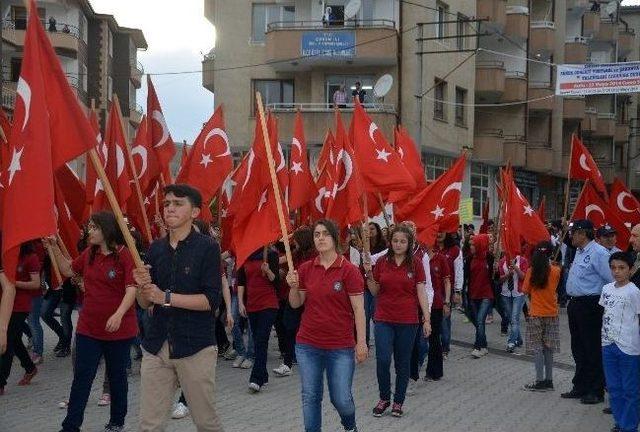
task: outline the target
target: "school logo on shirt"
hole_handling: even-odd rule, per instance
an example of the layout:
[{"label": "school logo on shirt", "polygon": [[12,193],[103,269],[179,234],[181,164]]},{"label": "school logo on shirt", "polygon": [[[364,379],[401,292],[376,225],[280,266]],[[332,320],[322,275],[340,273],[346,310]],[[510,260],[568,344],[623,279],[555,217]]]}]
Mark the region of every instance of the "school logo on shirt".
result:
[{"label": "school logo on shirt", "polygon": [[407,276],[409,279],[413,279],[414,278],[414,274],[413,272],[409,272],[408,271]]},{"label": "school logo on shirt", "polygon": [[117,274],[115,270],[116,269],[112,269],[107,272],[107,278],[111,280],[115,279]]},{"label": "school logo on shirt", "polygon": [[185,266],[184,269],[184,273],[187,275],[191,274],[190,273],[190,268],[189,266]]},{"label": "school logo on shirt", "polygon": [[588,255],[584,257],[583,261],[586,265],[587,264],[590,262],[591,257],[592,256]]},{"label": "school logo on shirt", "polygon": [[335,281],[334,284],[333,288],[335,292],[340,292],[342,290],[343,286],[341,281]]},{"label": "school logo on shirt", "polygon": [[17,272],[19,273],[23,272],[23,266],[21,265],[20,264],[17,268]]}]

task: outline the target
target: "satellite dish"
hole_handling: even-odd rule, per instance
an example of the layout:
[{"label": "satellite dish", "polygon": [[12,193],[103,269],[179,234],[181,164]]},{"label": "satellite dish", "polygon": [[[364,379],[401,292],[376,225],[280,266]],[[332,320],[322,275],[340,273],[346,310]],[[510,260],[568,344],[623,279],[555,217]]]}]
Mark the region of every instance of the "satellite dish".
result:
[{"label": "satellite dish", "polygon": [[350,19],[354,18],[359,11],[361,7],[361,0],[352,0],[345,6],[344,11],[344,15],[346,19]]},{"label": "satellite dish", "polygon": [[379,98],[383,98],[390,90],[393,84],[393,77],[389,74],[385,74],[379,78],[374,86],[373,91],[375,96]]}]

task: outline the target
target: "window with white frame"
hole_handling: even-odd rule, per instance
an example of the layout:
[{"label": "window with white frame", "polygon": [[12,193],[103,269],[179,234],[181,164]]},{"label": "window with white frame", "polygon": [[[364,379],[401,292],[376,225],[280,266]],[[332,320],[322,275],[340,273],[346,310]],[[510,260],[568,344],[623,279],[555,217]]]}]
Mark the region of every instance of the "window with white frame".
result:
[{"label": "window with white frame", "polygon": [[453,163],[453,159],[449,157],[439,155],[427,154],[424,158],[425,161],[426,177],[428,181],[433,181],[443,174],[451,167]]},{"label": "window with white frame", "polygon": [[272,104],[278,104],[277,107],[291,107],[294,102],[294,80],[253,80],[252,83],[253,88],[251,101],[255,110],[255,92],[260,91],[265,106]]},{"label": "window with white frame", "polygon": [[466,45],[465,37],[466,29],[466,22],[468,19],[467,17],[461,14],[457,14],[456,33],[456,48],[459,50],[465,49]]},{"label": "window with white frame", "polygon": [[467,100],[467,90],[463,88],[456,86],[455,91],[455,124],[458,126],[466,126],[466,109],[465,105]]},{"label": "window with white frame", "polygon": [[111,76],[110,76],[108,77],[107,78],[107,97],[110,102],[112,100],[113,88],[113,80]]},{"label": "window with white frame", "polygon": [[113,46],[114,42],[113,38],[113,34],[110,29],[109,31],[108,29],[108,50],[109,56],[113,57]]},{"label": "window with white frame", "polygon": [[471,193],[470,195],[473,200],[473,213],[475,217],[482,217],[482,210],[486,202],[488,202],[489,186],[489,178],[490,178],[488,165],[476,163],[471,163],[471,175],[470,179],[471,187]]},{"label": "window with white frame", "polygon": [[278,22],[293,22],[295,19],[295,6],[291,4],[289,5],[254,3],[252,6],[252,18],[251,41],[257,43],[263,43],[265,40],[265,35],[267,30],[267,26],[271,23]]}]

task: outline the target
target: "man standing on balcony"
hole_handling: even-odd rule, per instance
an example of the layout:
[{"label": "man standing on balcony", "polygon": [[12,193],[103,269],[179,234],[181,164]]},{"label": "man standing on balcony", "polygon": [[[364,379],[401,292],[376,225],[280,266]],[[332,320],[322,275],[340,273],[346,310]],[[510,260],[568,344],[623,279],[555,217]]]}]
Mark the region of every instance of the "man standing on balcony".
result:
[{"label": "man standing on balcony", "polygon": [[334,107],[341,108],[345,108],[346,106],[346,98],[347,98],[345,90],[345,85],[341,84],[338,90],[335,91],[333,95],[333,101]]},{"label": "man standing on balcony", "polygon": [[360,102],[363,103],[365,102],[366,92],[363,88],[362,90],[361,84],[358,80],[355,84],[355,88],[352,92],[352,97],[358,97]]}]

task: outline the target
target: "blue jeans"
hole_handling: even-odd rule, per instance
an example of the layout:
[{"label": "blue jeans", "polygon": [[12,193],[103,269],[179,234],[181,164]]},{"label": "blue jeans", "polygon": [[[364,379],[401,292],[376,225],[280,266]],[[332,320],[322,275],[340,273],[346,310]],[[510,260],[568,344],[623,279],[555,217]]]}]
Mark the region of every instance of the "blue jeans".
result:
[{"label": "blue jeans", "polygon": [[380,322],[375,322],[376,367],[380,399],[386,401],[391,400],[391,384],[390,369],[392,357],[393,357],[396,375],[394,398],[395,403],[403,404],[409,379],[411,357],[413,346],[418,328],[418,324],[395,324]]},{"label": "blue jeans", "polygon": [[507,343],[520,346],[523,343],[520,330],[520,320],[525,299],[524,300],[524,295],[514,297],[501,295],[501,299],[504,311],[509,320],[510,326]]},{"label": "blue jeans", "polygon": [[[243,317],[239,314],[238,302],[238,298],[236,294],[232,294],[232,314],[234,321],[234,325],[232,329],[233,347],[240,357],[251,359],[255,358],[254,345],[251,329],[247,319]],[[242,326],[243,320],[246,324],[248,338],[247,345],[245,345]]]},{"label": "blue jeans", "polygon": [[32,308],[28,318],[28,323],[32,333],[32,340],[33,344],[32,351],[39,356],[43,356],[43,329],[40,320],[43,299],[42,294],[33,298],[31,304]]},{"label": "blue jeans", "polygon": [[442,324],[441,336],[442,348],[444,353],[448,353],[450,350],[450,346],[452,326],[451,315],[450,313],[448,317],[443,317]]},{"label": "blue jeans", "polygon": [[475,349],[487,348],[486,330],[485,325],[486,318],[492,306],[492,299],[472,299],[471,304],[473,321],[476,331],[474,346]]},{"label": "blue jeans", "polygon": [[110,341],[100,340],[76,333],[76,352],[74,376],[71,388],[67,414],[62,424],[63,432],[75,432],[79,431],[84,419],[84,413],[101,357],[105,357],[106,370],[109,382],[111,398],[109,423],[118,426],[123,426],[127,412],[128,400],[128,384],[126,367],[129,360],[129,351],[133,339]]},{"label": "blue jeans", "polygon": [[376,300],[375,298],[368,289],[365,289],[364,296],[365,315],[366,325],[366,340],[367,346],[370,346],[370,337],[371,327],[370,325],[374,315],[375,311]]},{"label": "blue jeans", "polygon": [[615,425],[619,427],[621,432],[637,432],[639,423],[640,379],[638,371],[640,367],[640,356],[628,355],[621,351],[615,343],[602,347],[603,363],[607,389],[609,393],[610,404],[613,415],[615,421]]},{"label": "blue jeans", "polygon": [[[70,333],[65,333],[65,327],[59,322],[58,322],[54,316],[55,311],[61,303],[62,293],[62,289],[54,291],[49,291],[43,299],[41,310],[41,317],[44,322],[58,337],[60,342],[66,346],[70,346],[72,334]],[[62,306],[61,309],[61,321],[63,320],[62,311]]]},{"label": "blue jeans", "polygon": [[250,378],[250,383],[254,383],[261,386],[267,383],[269,379],[267,368],[267,360],[269,337],[276,318],[277,309],[266,309],[256,312],[248,313],[249,322],[254,334],[254,342],[255,358]]},{"label": "blue jeans", "polygon": [[356,428],[355,413],[355,406],[352,394],[352,384],[355,367],[355,357],[353,348],[343,349],[320,349],[304,344],[296,344],[295,350],[300,371],[302,390],[302,401],[305,432],[320,432],[322,424],[322,404],[324,384],[323,377],[325,369],[331,402],[338,412],[345,430],[351,430]]}]

